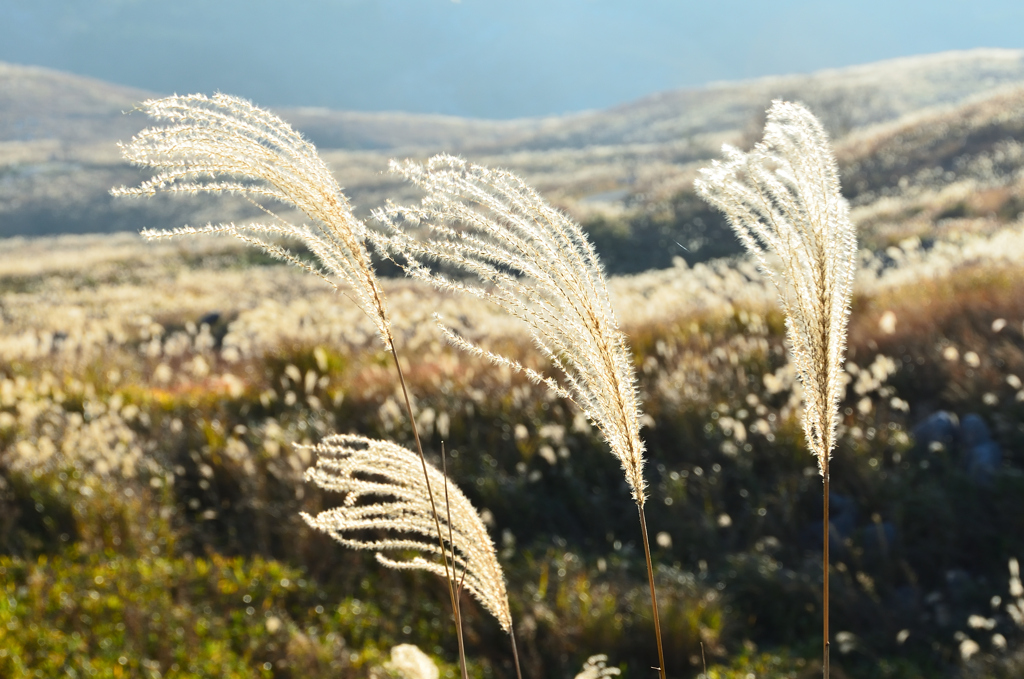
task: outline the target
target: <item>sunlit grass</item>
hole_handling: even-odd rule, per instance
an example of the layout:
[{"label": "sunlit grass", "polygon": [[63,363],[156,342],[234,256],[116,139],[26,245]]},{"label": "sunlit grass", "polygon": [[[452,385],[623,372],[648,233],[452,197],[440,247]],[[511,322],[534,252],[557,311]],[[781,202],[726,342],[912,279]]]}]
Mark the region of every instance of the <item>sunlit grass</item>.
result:
[{"label": "sunlit grass", "polygon": [[[136,610],[151,606],[195,623],[203,582],[187,563],[229,561],[245,571],[273,561],[324,607],[323,617],[274,598],[296,635],[316,625],[319,640],[308,653],[246,623],[246,605],[225,594],[213,596],[209,645],[190,653],[202,672],[258,676],[269,660],[278,676],[337,676],[320,658],[329,631],[344,639],[346,670],[362,676],[383,665],[393,643],[416,642],[452,677],[456,655],[445,630],[433,626],[446,603],[417,580],[393,579],[304,530],[296,515],[329,505],[299,480],[306,465],[294,445],[339,430],[411,441],[384,355],[373,345],[372,328],[300,276],[276,267],[221,267],[199,276],[170,249],[152,261],[142,281],[111,276],[85,282],[73,267],[3,297],[0,374],[1,538],[16,577],[4,577],[26,626],[5,633],[22,649],[37,636],[53,648],[18,652],[45,675],[69,653],[113,676],[121,656],[149,660],[117,628],[129,607],[103,609],[111,647],[80,646],[51,621],[49,590],[90,592],[88,581],[116,565],[135,586],[124,590]],[[836,463],[859,510],[845,555],[834,564],[834,605],[864,648],[833,658],[851,676],[925,677],[960,658],[950,630],[973,635],[994,663],[1001,657],[988,638],[997,631],[1017,645],[1016,628],[1006,619],[984,637],[966,626],[967,615],[991,611],[990,596],[1006,596],[1006,557],[1024,552],[1019,508],[1023,405],[1009,375],[1024,376],[1016,230],[958,248],[908,249],[860,282],[851,319],[851,364]],[[781,322],[772,294],[743,263],[721,262],[610,280],[610,289],[624,320],[649,420],[651,531],[674,665],[696,675],[703,640],[709,669],[730,677],[763,670],[781,677],[812,670],[815,583],[805,527],[813,522],[815,480],[802,441],[792,374],[787,371]],[[633,672],[652,653],[642,568],[618,464],[568,405],[523,378],[454,352],[417,323],[430,324],[421,307],[448,303],[405,281],[385,282],[396,316],[416,319],[397,330],[411,339],[412,383],[426,447],[432,456],[447,441],[450,472],[478,508],[489,510],[489,526],[507,573],[513,617],[523,619],[524,671],[533,676],[570,676],[590,654],[601,651]],[[939,454],[925,470],[910,438],[912,424],[937,408],[983,415],[1002,447],[1005,462],[989,487],[978,486],[955,463],[957,451]],[[522,335],[481,306],[446,309],[465,332],[528,365],[542,364]],[[507,649],[469,605],[467,646],[477,672],[511,677]],[[141,582],[164,562],[193,608],[179,610]],[[891,524],[899,536],[888,561],[879,558],[870,534],[879,524]],[[230,319],[219,345],[198,321],[214,309]],[[947,571],[969,572],[971,585],[958,600],[945,579]],[[280,301],[256,303],[268,278],[282,290]],[[940,592],[951,626],[940,626],[936,607],[923,599]],[[247,634],[278,651],[247,651]],[[173,633],[152,648],[175,649]],[[33,572],[45,588],[24,590]],[[901,610],[909,590],[922,602]],[[904,628],[912,630],[906,646],[895,643]],[[62,325],[70,341],[51,342]],[[930,531],[942,516],[941,541]]]}]

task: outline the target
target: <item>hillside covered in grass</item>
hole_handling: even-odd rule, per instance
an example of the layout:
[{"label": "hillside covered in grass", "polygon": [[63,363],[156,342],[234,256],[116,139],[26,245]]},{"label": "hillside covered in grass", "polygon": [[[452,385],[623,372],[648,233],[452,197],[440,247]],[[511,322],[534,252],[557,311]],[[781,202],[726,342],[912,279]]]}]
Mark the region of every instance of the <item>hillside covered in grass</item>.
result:
[{"label": "hillside covered in grass", "polygon": [[[610,274],[609,293],[639,379],[649,498],[647,508],[670,677],[795,679],[821,674],[821,480],[800,428],[801,390],[787,356],[776,290],[746,257],[722,218],[694,195],[692,179],[724,143],[752,146],[772,97],[803,100],[831,132],[860,247],[831,497],[832,669],[837,678],[1010,678],[1024,672],[1024,423],[1024,52],[984,50],[904,59],[840,70],[665,93],[613,109],[545,119],[501,121],[305,110],[281,113],[316,143],[362,215],[388,198],[414,200],[416,191],[383,171],[389,158],[455,152],[477,162],[514,169],[585,226]],[[313,444],[336,432],[414,443],[393,368],[367,315],[322,282],[228,239],[142,242],[136,230],[245,219],[253,209],[244,199],[111,201],[109,187],[137,183],[141,172],[121,162],[115,144],[146,124],[141,114],[121,115],[148,94],[45,70],[0,66],[0,676],[285,677],[405,677],[391,649],[414,643],[446,677],[458,677],[457,646],[444,584],[428,574],[392,571],[310,529],[300,517],[341,501],[304,480]],[[633,503],[617,462],[581,411],[513,370],[453,350],[436,329],[435,313],[465,339],[543,373],[548,365],[525,329],[481,300],[449,297],[400,277],[388,262],[380,268],[425,450],[480,510],[503,564],[525,677],[572,677],[597,653],[630,678],[645,676],[655,656],[645,564]],[[463,610],[472,676],[515,677],[507,637],[468,596]]]},{"label": "hillside covered in grass", "polygon": [[[392,645],[412,642],[434,657],[446,676],[456,676],[456,653],[443,586],[431,576],[385,571],[368,555],[350,552],[308,529],[298,516],[338,501],[301,480],[311,455],[300,446],[331,432],[353,432],[412,444],[393,375],[366,316],[310,276],[266,262],[229,242],[215,240],[149,245],[125,235],[5,241],[0,271],[0,579],[7,597],[0,597],[1,666],[9,676],[66,672],[104,676],[382,676]],[[854,302],[840,444],[833,462],[833,671],[848,677],[1011,677],[1020,672],[1024,633],[1010,559],[1024,557],[1024,427],[1023,224],[1014,222],[926,243],[912,237],[877,254],[864,251]],[[644,407],[649,511],[670,674],[697,676],[703,648],[712,677],[799,677],[815,675],[820,638],[820,478],[799,432],[799,391],[787,362],[774,290],[742,259],[692,265],[679,261],[670,269],[611,279],[612,300],[632,344]],[[653,652],[642,554],[632,504],[617,463],[578,412],[540,386],[446,347],[429,318],[438,311],[468,337],[541,368],[520,327],[490,309],[397,280],[386,285],[428,454],[436,463],[443,440],[452,478],[482,511],[503,562],[527,676],[570,677],[595,652],[640,677]],[[507,641],[489,615],[467,601],[467,644],[475,676],[513,677]]]},{"label": "hillside covered in grass", "polygon": [[[510,168],[583,223],[596,242],[610,272],[629,273],[670,266],[677,255],[692,263],[739,253],[738,245],[718,215],[695,197],[691,185],[697,169],[719,155],[722,142],[748,148],[759,136],[765,110],[774,97],[802,101],[821,119],[837,144],[845,193],[858,209],[854,216],[865,242],[874,248],[898,242],[914,231],[923,237],[952,220],[952,231],[961,229],[963,219],[994,217],[1000,223],[1014,220],[1020,209],[1019,148],[1022,141],[1020,94],[1024,85],[1024,53],[1012,50],[975,50],[901,59],[807,75],[776,77],[668,92],[605,110],[542,119],[491,121],[392,113],[362,113],[299,109],[278,112],[314,142],[362,216],[390,198],[401,202],[416,199],[415,192],[387,170],[389,158],[425,158],[437,152],[456,153],[482,165]],[[111,186],[137,184],[141,172],[122,163],[116,147],[147,124],[134,108],[148,93],[43,69],[6,65],[0,66],[0,236],[128,231],[246,218],[256,214],[245,201],[115,201],[107,194]]]}]

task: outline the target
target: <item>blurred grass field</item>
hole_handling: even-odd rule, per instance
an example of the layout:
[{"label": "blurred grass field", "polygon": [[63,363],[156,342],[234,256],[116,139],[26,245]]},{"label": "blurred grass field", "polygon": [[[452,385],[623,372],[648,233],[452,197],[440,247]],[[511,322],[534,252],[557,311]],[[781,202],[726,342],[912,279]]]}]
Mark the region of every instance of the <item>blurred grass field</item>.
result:
[{"label": "blurred grass field", "polygon": [[[375,346],[371,322],[322,284],[222,240],[149,245],[122,235],[3,241],[0,250],[0,565],[0,674],[6,676],[283,677],[386,676],[390,647],[412,642],[436,658],[443,675],[456,677],[456,651],[443,587],[424,575],[391,572],[309,530],[298,516],[338,501],[301,481],[310,459],[297,445],[339,431],[412,442],[386,356]],[[864,252],[851,319],[847,397],[833,472],[833,672],[846,677],[1017,677],[1023,663],[1024,632],[1014,621],[1009,559],[1024,556],[1024,224],[964,215],[957,233],[922,242],[914,236]],[[820,673],[820,480],[798,425],[799,392],[787,363],[774,291],[746,261],[726,258],[611,279],[613,301],[632,344],[645,412],[651,528],[670,673],[698,676],[703,645],[711,677],[805,677]],[[515,324],[483,305],[446,298],[404,280],[385,281],[428,454],[436,460],[444,440],[452,478],[485,514],[506,572],[527,677],[572,677],[591,654],[604,653],[630,677],[644,676],[653,650],[643,560],[631,499],[616,462],[581,416],[540,386],[445,347],[429,316],[436,310],[467,336],[540,369],[544,365]],[[467,602],[467,643],[474,676],[513,677],[507,644],[495,622]]]}]

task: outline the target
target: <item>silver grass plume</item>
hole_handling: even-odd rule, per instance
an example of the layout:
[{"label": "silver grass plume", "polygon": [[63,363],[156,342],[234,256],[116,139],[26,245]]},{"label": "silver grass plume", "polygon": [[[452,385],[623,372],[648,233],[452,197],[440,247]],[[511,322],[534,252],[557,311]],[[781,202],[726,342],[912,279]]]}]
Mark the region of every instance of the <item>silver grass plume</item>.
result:
[{"label": "silver grass plume", "polygon": [[701,196],[724,212],[743,245],[752,253],[776,287],[786,316],[787,338],[796,370],[802,384],[804,402],[803,427],[811,452],[817,457],[823,476],[834,447],[838,408],[843,388],[842,378],[848,317],[856,263],[856,236],[845,199],[841,195],[836,163],[826,134],[818,120],[803,105],[775,100],[769,110],[763,138],[749,154],[728,146],[722,147],[725,158],[702,170],[695,184]]},{"label": "silver grass plume", "polygon": [[[392,443],[353,435],[333,435],[311,448],[317,455],[317,464],[306,471],[306,479],[323,489],[346,494],[341,505],[312,516],[305,513],[300,514],[308,525],[327,533],[343,545],[356,549],[375,550],[377,561],[390,568],[424,570],[448,578],[445,566],[417,555],[410,558],[392,558],[383,553],[413,551],[434,555],[441,554],[431,503],[418,454]],[[504,631],[511,632],[511,618],[502,569],[498,563],[493,544],[478,513],[461,491],[433,466],[428,466],[431,484],[436,488],[447,485],[448,506],[437,500],[446,557],[454,566],[455,576],[464,580],[464,586],[498,621]]]},{"label": "silver grass plume", "polygon": [[[366,225],[354,216],[351,205],[313,145],[305,140],[282,119],[242,99],[220,93],[210,97],[198,94],[146,100],[140,110],[169,125],[144,129],[127,144],[119,144],[123,157],[135,165],[154,168],[159,174],[135,187],[121,187],[111,190],[113,196],[152,196],[159,192],[172,194],[225,193],[241,195],[271,218],[266,222],[210,224],[202,228],[184,227],[172,230],[143,230],[143,237],[155,239],[201,234],[227,234],[258,247],[274,257],[300,267],[320,277],[353,300],[373,320],[387,349],[393,348],[385,298],[374,273],[365,244]],[[289,223],[262,204],[267,200],[298,208],[309,219],[312,226]],[[319,259],[320,267],[309,265],[272,240],[284,237],[301,242]]]},{"label": "silver grass plume", "polygon": [[[140,108],[154,118],[168,122],[168,126],[147,128],[121,147],[124,158],[137,165],[155,168],[160,173],[137,187],[112,189],[114,196],[152,196],[158,192],[190,194],[205,192],[239,194],[270,217],[268,222],[210,224],[202,228],[185,227],[168,231],[143,231],[145,237],[153,239],[202,234],[228,234],[262,249],[272,256],[295,265],[319,277],[350,298],[372,319],[386,348],[393,356],[420,459],[428,505],[431,509],[440,546],[444,544],[415,419],[389,321],[384,293],[377,281],[365,243],[367,232],[365,224],[354,216],[349,202],[314,147],[280,118],[244,100],[219,93],[210,98],[202,95],[177,96],[145,101]],[[262,203],[270,200],[299,209],[314,226],[290,224]],[[300,241],[319,259],[320,267],[309,265],[272,240],[284,237]],[[446,576],[456,622],[463,679],[467,676],[457,598],[451,578]],[[446,551],[440,547],[430,551],[440,554]],[[448,573],[448,561],[443,562],[443,571]]]},{"label": "silver grass plume", "polygon": [[[644,446],[640,438],[640,416],[632,354],[614,316],[599,259],[580,227],[512,173],[481,167],[447,155],[437,155],[423,165],[410,161],[392,162],[391,168],[427,192],[419,207],[388,206],[374,212],[375,219],[390,227],[388,236],[371,232],[370,238],[385,256],[401,253],[406,273],[444,290],[467,294],[491,301],[527,325],[537,346],[564,376],[562,382],[543,376],[507,357],[487,352],[438,322],[450,342],[463,349],[522,372],[576,404],[596,426],[620,462],[638,506],[645,502]],[[480,285],[454,280],[429,268],[424,261],[453,265],[478,276]],[[402,230],[403,224],[428,224],[432,237],[421,241]]]}]

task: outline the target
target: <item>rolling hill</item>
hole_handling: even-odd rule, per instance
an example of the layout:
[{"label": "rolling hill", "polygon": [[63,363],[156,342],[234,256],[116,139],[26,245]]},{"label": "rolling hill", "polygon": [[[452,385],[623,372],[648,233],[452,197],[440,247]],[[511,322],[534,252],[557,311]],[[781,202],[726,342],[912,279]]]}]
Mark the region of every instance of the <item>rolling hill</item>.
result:
[{"label": "rolling hill", "polygon": [[[599,246],[616,252],[609,263],[613,270],[630,271],[666,265],[679,253],[691,260],[727,254],[735,247],[720,220],[694,198],[689,186],[696,168],[716,156],[723,141],[747,147],[758,139],[764,110],[774,97],[801,100],[819,115],[836,141],[846,188],[869,245],[909,234],[922,235],[942,220],[1016,216],[1024,125],[1024,50],[975,50],[913,57],[815,73],[712,84],[702,88],[665,92],[609,109],[556,117],[501,121],[396,113],[361,113],[302,108],[277,111],[316,144],[363,215],[386,198],[414,199],[410,188],[383,172],[390,156],[424,157],[439,151],[455,152],[480,163],[507,167],[522,174],[554,202],[587,224]],[[0,64],[0,236],[123,231],[243,217],[250,208],[240,201],[112,201],[106,193],[112,185],[136,183],[140,172],[120,162],[115,144],[148,124],[141,115],[123,114],[150,93],[35,67]],[[988,192],[988,202],[955,198],[969,186]]]}]

